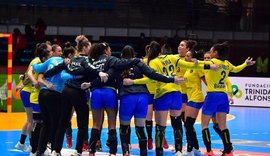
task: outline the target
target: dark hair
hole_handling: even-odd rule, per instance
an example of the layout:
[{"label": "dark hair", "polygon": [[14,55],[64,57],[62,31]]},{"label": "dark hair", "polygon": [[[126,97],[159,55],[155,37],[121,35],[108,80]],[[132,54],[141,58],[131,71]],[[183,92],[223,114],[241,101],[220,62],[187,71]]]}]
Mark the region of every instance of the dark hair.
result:
[{"label": "dark hair", "polygon": [[37,55],[41,61],[42,62],[46,61],[43,59],[46,58],[50,55],[50,51],[49,51],[46,49],[44,49],[40,47],[38,47],[36,51],[37,51]]},{"label": "dark hair", "polygon": [[189,50],[195,49],[195,48],[198,44],[197,45],[197,41],[193,40],[184,40],[182,41],[186,43],[186,47],[190,49]]},{"label": "dark hair", "polygon": [[228,56],[229,48],[228,42],[226,41],[220,44],[218,43],[219,44],[215,44],[211,47],[216,51],[217,51],[218,55],[219,58],[224,59],[225,59],[226,56]]},{"label": "dark hair", "polygon": [[172,50],[169,44],[165,43],[167,44],[165,44],[161,47],[163,55],[164,54],[168,54],[166,55],[171,54],[172,54]]},{"label": "dark hair", "polygon": [[149,62],[155,58],[158,57],[161,52],[161,47],[159,43],[155,41],[152,41],[149,45],[149,53],[147,63],[149,66]]},{"label": "dark hair", "polygon": [[199,60],[203,60],[204,52],[204,50],[202,49],[197,51],[195,50],[191,50],[189,51],[191,54],[193,59],[194,58],[195,58]]},{"label": "dark hair", "polygon": [[71,44],[70,42],[67,42],[64,44],[63,53],[64,58],[67,58],[69,54],[74,54],[75,53],[75,49]]},{"label": "dark hair", "polygon": [[82,51],[82,49],[84,46],[88,46],[90,43],[90,42],[84,35],[81,35],[77,36],[75,40],[77,44],[77,45],[76,47],[78,51]]},{"label": "dark hair", "polygon": [[37,43],[36,48],[48,49],[46,48],[48,48],[48,44],[44,42],[42,43]]},{"label": "dark hair", "polygon": [[99,58],[98,57],[104,54],[105,54],[105,50],[109,47],[109,44],[105,42],[100,43],[96,44],[94,48],[92,49],[90,53],[90,57],[95,60]]},{"label": "dark hair", "polygon": [[127,45],[122,49],[121,53],[121,57],[126,59],[130,59],[135,57],[134,50],[132,46],[128,45]]}]

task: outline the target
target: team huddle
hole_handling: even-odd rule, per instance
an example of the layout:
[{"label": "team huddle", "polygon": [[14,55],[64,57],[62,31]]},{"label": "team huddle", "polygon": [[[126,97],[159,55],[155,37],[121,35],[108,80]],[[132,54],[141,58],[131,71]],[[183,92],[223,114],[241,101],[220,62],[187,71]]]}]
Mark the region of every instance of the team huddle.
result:
[{"label": "team huddle", "polygon": [[[248,66],[255,64],[252,58],[247,58],[242,65],[235,66],[225,59],[228,53],[228,46],[226,42],[213,45],[209,52],[195,51],[197,42],[190,40],[184,40],[179,43],[178,54],[163,54],[164,49],[155,41],[150,42],[145,48],[146,55],[143,59],[137,58],[132,46],[126,45],[122,50],[120,59],[111,55],[111,50],[109,44],[104,42],[93,44],[83,35],[78,35],[75,40],[77,44],[74,48],[70,43],[66,43],[63,49],[59,45],[46,43],[38,44],[36,48],[36,57],[30,63],[24,76],[19,77],[23,82],[20,95],[27,114],[27,121],[24,126],[20,140],[15,147],[30,152],[30,156],[40,156],[45,155],[60,156],[65,134],[68,149],[72,147],[72,138],[71,119],[75,110],[76,114],[78,129],[75,151],[72,155],[80,156],[84,152],[89,152],[89,156],[94,156],[96,152],[102,150],[100,138],[105,112],[108,118],[108,137],[106,142],[111,156],[117,154],[118,137],[120,137],[123,156],[130,156],[131,144],[131,130],[130,123],[133,116],[141,155],[146,156],[149,150],[153,149],[153,142],[155,142],[155,151],[157,156],[163,156],[163,149],[168,147],[165,137],[165,131],[167,123],[167,117],[169,112],[174,136],[174,156],[186,156],[201,155],[194,125],[200,109],[202,110],[201,120],[203,141],[206,148],[205,156],[214,156],[211,146],[210,132],[208,126],[211,119],[214,123],[214,129],[219,135],[224,145],[223,156],[233,156],[233,148],[230,138],[230,134],[226,124],[226,116],[229,112],[229,103],[233,103],[231,84],[228,78],[229,72],[239,72]],[[92,113],[93,125],[89,136],[88,132],[89,116],[89,109]],[[183,123],[186,136],[187,148],[183,153]],[[116,124],[118,113],[120,122],[119,135],[117,135]],[[155,140],[153,141],[152,133],[153,121],[153,113],[155,124]],[[207,94],[204,98],[201,82],[205,83]],[[29,133],[30,147],[25,146],[25,140]],[[49,144],[50,150],[46,149]],[[90,106],[87,104],[90,99]]]}]

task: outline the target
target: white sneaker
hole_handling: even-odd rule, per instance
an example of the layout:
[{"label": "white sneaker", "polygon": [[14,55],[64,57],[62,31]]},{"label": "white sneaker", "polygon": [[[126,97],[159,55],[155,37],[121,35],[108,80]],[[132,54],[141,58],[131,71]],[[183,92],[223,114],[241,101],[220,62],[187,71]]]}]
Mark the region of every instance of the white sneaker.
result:
[{"label": "white sneaker", "polygon": [[51,154],[51,156],[61,156],[61,154],[56,152],[57,151],[53,151]]},{"label": "white sneaker", "polygon": [[173,155],[176,156],[185,156],[179,151],[178,151]]},{"label": "white sneaker", "polygon": [[32,151],[29,156],[36,156],[36,153],[32,153]]},{"label": "white sneaker", "polygon": [[31,152],[32,150],[32,149],[31,145],[29,145],[26,151],[27,152]]},{"label": "white sneaker", "polygon": [[82,153],[78,153],[77,150],[70,156],[82,156]]},{"label": "white sneaker", "polygon": [[49,156],[51,155],[51,150],[47,147],[44,153],[44,155]]},{"label": "white sneaker", "polygon": [[200,150],[198,149],[193,148],[192,152],[194,153],[194,156],[201,156],[202,154]]},{"label": "white sneaker", "polygon": [[28,148],[25,144],[21,144],[19,141],[15,146],[16,149],[24,151],[24,152],[28,152]]}]

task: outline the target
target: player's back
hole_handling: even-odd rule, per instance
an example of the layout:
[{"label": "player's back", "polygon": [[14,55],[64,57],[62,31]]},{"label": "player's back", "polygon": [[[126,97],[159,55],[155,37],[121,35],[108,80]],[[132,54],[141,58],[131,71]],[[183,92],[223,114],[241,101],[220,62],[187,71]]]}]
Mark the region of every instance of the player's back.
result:
[{"label": "player's back", "polygon": [[224,61],[216,59],[212,59],[211,61],[215,64],[219,65],[220,67],[221,68],[216,71],[210,70],[206,72],[205,73],[205,78],[207,83],[207,87],[206,91],[209,92],[226,92],[226,87],[225,83],[224,83],[227,78],[229,73],[232,68],[232,65],[226,60]]},{"label": "player's back", "polygon": [[[171,55],[162,55],[150,61],[149,66],[154,69],[158,72],[166,76],[175,76],[176,66],[175,68],[176,62],[177,60],[175,56]],[[155,98],[157,98],[165,94],[166,93],[175,91],[179,91],[179,86],[173,83],[169,83],[157,82],[157,85]]]}]

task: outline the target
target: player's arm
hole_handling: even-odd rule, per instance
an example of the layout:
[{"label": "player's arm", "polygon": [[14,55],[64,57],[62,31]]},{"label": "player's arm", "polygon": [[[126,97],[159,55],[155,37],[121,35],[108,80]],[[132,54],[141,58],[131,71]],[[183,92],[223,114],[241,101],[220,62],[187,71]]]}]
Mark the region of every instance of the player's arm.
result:
[{"label": "player's arm", "polygon": [[33,85],[34,86],[37,88],[39,87],[39,83],[38,82],[35,78],[34,75],[34,71],[32,66],[30,66],[27,72],[27,74],[29,78]]},{"label": "player's arm", "polygon": [[181,66],[188,69],[208,69],[215,70],[219,68],[218,66],[212,63],[211,64],[209,60],[207,63],[200,63],[188,62],[180,59],[177,61],[177,65]]},{"label": "player's arm", "polygon": [[53,84],[49,83],[48,82],[44,80],[44,76],[43,73],[39,73],[38,78],[38,82],[40,86],[46,86],[48,89],[53,90],[54,88]]},{"label": "player's arm", "polygon": [[38,73],[43,72],[45,72],[47,70],[50,60],[51,59],[46,60],[45,62],[37,64],[38,63],[34,63],[32,66],[34,71]]}]

